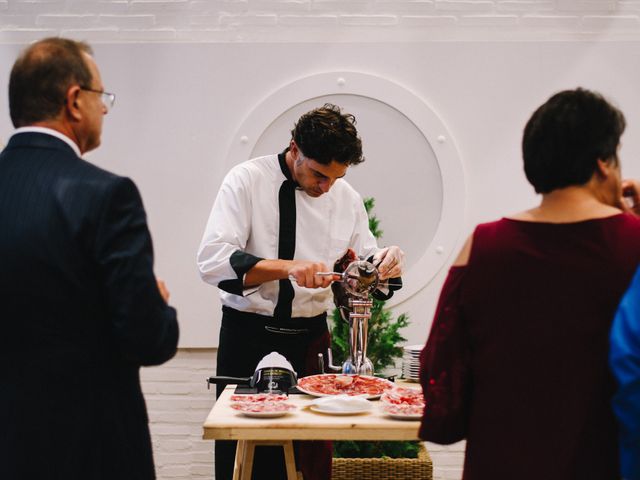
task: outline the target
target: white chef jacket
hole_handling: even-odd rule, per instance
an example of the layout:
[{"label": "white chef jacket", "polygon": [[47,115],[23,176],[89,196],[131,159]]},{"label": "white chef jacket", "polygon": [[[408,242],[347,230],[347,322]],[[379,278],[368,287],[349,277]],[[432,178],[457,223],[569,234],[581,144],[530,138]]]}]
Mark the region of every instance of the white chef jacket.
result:
[{"label": "white chef jacket", "polygon": [[[242,283],[246,272],[261,259],[277,259],[279,240],[279,190],[286,179],[276,154],[252,159],[235,166],[224,179],[212,209],[198,253],[197,261],[201,278],[208,283],[218,286],[222,304],[240,311],[272,316],[278,301],[279,281],[271,281],[254,288],[243,288]],[[360,256],[367,258],[378,251],[376,241],[369,229],[368,218],[361,196],[343,179],[338,179],[328,192],[315,199],[299,189],[295,191],[296,215],[294,259],[324,262],[332,270],[335,261],[350,247]],[[300,287],[293,281],[294,295],[291,317],[314,317],[331,309],[333,296],[330,288],[309,289]]]}]

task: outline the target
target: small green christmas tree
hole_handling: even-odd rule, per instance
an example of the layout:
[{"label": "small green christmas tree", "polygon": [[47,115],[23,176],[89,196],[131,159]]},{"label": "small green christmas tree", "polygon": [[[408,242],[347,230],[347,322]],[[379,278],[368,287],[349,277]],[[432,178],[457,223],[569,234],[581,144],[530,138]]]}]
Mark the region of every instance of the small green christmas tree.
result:
[{"label": "small green christmas tree", "polygon": [[[367,351],[367,357],[372,361],[375,373],[380,373],[389,366],[395,365],[396,360],[402,356],[402,348],[397,345],[407,340],[399,333],[401,329],[409,325],[408,315],[403,313],[394,320],[391,311],[385,308],[386,301],[374,299],[369,324]],[[334,446],[334,457],[357,458],[383,457],[400,458],[398,457],[416,458],[418,451],[418,442],[406,441],[335,441]],[[336,363],[340,364],[349,355],[349,325],[341,317],[339,311],[336,307],[331,314],[332,324],[331,332],[332,340],[332,353]],[[369,221],[369,228],[376,239],[380,238],[384,232],[379,228],[379,221],[372,212],[376,201],[372,198],[365,198],[364,203]]]}]

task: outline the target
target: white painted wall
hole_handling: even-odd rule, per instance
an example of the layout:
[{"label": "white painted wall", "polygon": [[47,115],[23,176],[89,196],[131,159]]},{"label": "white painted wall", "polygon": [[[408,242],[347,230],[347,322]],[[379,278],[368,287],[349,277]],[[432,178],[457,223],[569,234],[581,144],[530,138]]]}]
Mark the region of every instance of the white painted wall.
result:
[{"label": "white painted wall", "polygon": [[[629,126],[623,141],[622,160],[626,175],[640,177],[640,104],[637,93],[640,77],[640,0],[69,0],[0,0],[0,89],[6,91],[7,74],[17,51],[27,42],[50,35],[63,35],[92,42],[107,85],[119,94],[117,106],[106,120],[104,145],[90,160],[133,177],[143,191],[156,247],[158,272],[168,280],[183,326],[182,347],[209,347],[215,345],[215,314],[217,310],[214,289],[198,282],[193,264],[195,252],[216,189],[227,167],[228,143],[252,107],[291,80],[325,71],[354,70],[387,77],[420,96],[444,121],[454,137],[466,173],[466,214],[459,220],[464,237],[477,224],[526,207],[536,201],[521,172],[519,150],[520,132],[531,111],[555,91],[580,85],[602,91],[625,111]],[[182,349],[176,358],[164,366],[143,370],[143,383],[148,403],[159,479],[212,477],[210,444],[199,440],[201,423],[214,400],[202,380],[215,369],[215,349]],[[414,323],[407,333],[410,343],[424,342],[445,269],[422,290],[396,308],[410,313]],[[438,479],[460,479],[464,445],[459,444],[445,448],[429,445]],[[0,99],[0,144],[5,142],[11,131],[5,94]],[[192,186],[188,203],[174,196],[176,185]],[[404,234],[411,235],[417,215],[411,215]],[[202,337],[199,329],[210,321],[211,329]],[[155,147],[165,155],[155,156]]]},{"label": "white painted wall", "polygon": [[[391,301],[396,312],[408,312],[413,322],[405,333],[411,344],[424,342],[446,266],[475,224],[526,208],[537,201],[523,175],[519,149],[522,128],[531,112],[554,91],[581,85],[602,91],[625,110],[630,124],[621,149],[626,174],[638,173],[638,119],[640,110],[636,92],[640,79],[638,43],[626,41],[473,42],[469,41],[366,43],[167,43],[97,44],[95,48],[105,86],[117,93],[116,106],[105,118],[102,147],[88,154],[89,161],[133,178],[141,189],[149,217],[156,253],[156,273],[167,281],[182,324],[181,348],[216,346],[220,311],[216,289],[199,280],[194,258],[220,181],[231,166],[249,157],[257,134],[248,134],[247,149],[234,148],[245,135],[244,124],[258,106],[298,79],[313,78],[324,72],[334,72],[322,77],[345,79],[344,89],[351,88],[355,71],[368,78],[386,79],[382,86],[369,86],[369,101],[357,101],[358,89],[347,95],[327,96],[323,89],[307,94],[321,98],[299,104],[308,107],[334,97],[359,116],[367,162],[349,170],[348,177],[363,195],[375,197],[385,236],[381,243],[406,244],[408,256],[405,279],[407,286]],[[439,126],[427,127],[422,142],[403,140],[400,134],[412,117],[385,91],[387,83],[403,90],[439,119]],[[459,188],[443,190],[444,198],[431,200],[433,179],[416,167],[429,161],[424,149],[433,149],[442,170],[452,162],[460,163],[456,177],[447,179]],[[268,130],[270,147],[279,149],[288,143],[290,126],[274,121],[278,113],[295,112],[301,99],[282,95],[282,106],[270,117],[262,118],[260,131]],[[439,216],[426,213],[449,201],[462,205],[440,217],[453,231],[441,245],[443,254],[433,253],[428,224]],[[8,72],[20,45],[0,44],[0,90],[5,90]],[[12,130],[7,115],[0,118],[0,138],[7,138]],[[0,97],[0,110],[6,110],[7,97]],[[432,252],[424,265],[422,249]],[[442,144],[437,140],[442,132],[447,140]],[[457,155],[443,155],[455,147]],[[261,140],[255,148],[267,148]]]}]

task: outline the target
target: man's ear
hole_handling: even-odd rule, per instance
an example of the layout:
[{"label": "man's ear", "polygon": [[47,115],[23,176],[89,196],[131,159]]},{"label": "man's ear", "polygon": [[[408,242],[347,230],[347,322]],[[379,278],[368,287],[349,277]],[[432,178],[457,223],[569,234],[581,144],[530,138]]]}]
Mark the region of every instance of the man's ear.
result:
[{"label": "man's ear", "polygon": [[78,85],[75,85],[68,88],[65,100],[65,109],[70,118],[77,121],[81,120],[82,116],[80,111],[80,107],[81,99],[79,98],[80,88]]}]

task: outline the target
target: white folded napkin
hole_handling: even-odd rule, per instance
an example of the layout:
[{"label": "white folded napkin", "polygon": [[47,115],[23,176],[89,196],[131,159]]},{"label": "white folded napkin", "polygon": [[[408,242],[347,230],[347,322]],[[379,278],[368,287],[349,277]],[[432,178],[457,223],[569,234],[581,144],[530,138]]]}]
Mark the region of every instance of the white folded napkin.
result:
[{"label": "white folded napkin", "polygon": [[362,411],[367,410],[371,408],[371,403],[365,398],[357,396],[352,396],[341,394],[342,395],[329,396],[318,398],[310,404],[314,405],[323,410],[337,412]]}]

